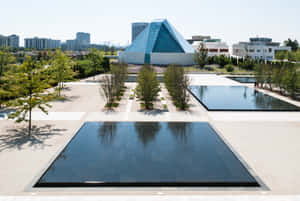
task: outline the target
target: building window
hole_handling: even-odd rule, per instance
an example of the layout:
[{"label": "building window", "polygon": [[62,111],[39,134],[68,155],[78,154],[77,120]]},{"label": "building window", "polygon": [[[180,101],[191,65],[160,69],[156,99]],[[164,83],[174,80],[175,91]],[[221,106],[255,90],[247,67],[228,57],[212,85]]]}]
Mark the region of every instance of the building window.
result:
[{"label": "building window", "polygon": [[249,49],[249,52],[252,53],[254,52],[254,49]]},{"label": "building window", "polygon": [[220,52],[229,52],[229,50],[227,49],[220,49]]},{"label": "building window", "polygon": [[255,50],[259,53],[260,51],[260,49]]},{"label": "building window", "polygon": [[272,48],[269,48],[269,53],[273,52],[272,51]]},{"label": "building window", "polygon": [[209,52],[218,52],[218,49],[209,49]]}]

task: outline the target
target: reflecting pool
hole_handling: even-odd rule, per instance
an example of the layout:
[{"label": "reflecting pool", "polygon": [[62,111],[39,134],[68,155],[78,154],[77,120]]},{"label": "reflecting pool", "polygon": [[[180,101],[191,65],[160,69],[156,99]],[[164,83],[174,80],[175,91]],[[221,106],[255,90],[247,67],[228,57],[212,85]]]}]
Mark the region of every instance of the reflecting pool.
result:
[{"label": "reflecting pool", "polygon": [[229,78],[235,81],[242,83],[255,83],[256,81],[257,80],[253,77],[239,77],[233,76],[235,77],[226,77]]},{"label": "reflecting pool", "polygon": [[236,187],[238,186],[249,187],[259,186],[254,178],[208,123],[202,122],[191,122],[189,123],[181,122],[86,122],[71,141],[52,164],[34,187],[79,187],[102,186],[207,186],[221,187],[226,186]]},{"label": "reflecting pool", "polygon": [[276,98],[265,94],[254,89],[246,86],[190,86],[190,91],[195,98],[210,111],[258,111],[300,111],[300,108],[296,106]]}]

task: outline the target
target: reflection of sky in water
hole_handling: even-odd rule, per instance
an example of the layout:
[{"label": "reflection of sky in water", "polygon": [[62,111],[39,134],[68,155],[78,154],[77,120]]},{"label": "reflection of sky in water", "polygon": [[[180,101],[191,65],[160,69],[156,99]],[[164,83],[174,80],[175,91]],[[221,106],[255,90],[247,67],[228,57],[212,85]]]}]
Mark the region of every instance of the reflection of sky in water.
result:
[{"label": "reflection of sky in water", "polygon": [[244,86],[190,86],[191,91],[207,108],[213,110],[300,110],[298,107],[268,95],[259,92],[252,88]]},{"label": "reflection of sky in water", "polygon": [[87,122],[82,128],[56,160],[41,179],[40,183],[55,182],[78,182],[93,181],[116,182],[213,182],[221,183],[242,182],[248,182],[252,184],[256,184],[254,179],[218,136],[212,128],[206,123],[185,123],[175,122],[171,123],[161,122],[118,122],[120,123]]}]

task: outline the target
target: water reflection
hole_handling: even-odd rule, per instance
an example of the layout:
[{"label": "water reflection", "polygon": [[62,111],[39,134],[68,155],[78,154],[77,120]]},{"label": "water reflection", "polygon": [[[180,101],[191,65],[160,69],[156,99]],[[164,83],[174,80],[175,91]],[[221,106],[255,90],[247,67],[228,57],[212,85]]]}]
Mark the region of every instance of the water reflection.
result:
[{"label": "water reflection", "polygon": [[297,106],[291,104],[281,100],[258,91],[252,88],[245,86],[195,86],[190,86],[191,91],[200,101],[203,104],[210,110],[253,110],[262,111],[266,110],[281,111],[296,111],[300,110]]},{"label": "water reflection", "polygon": [[168,128],[170,129],[172,134],[177,140],[181,142],[186,143],[188,139],[188,135],[192,133],[191,127],[191,123],[189,122],[183,122],[179,123],[175,122],[169,122],[168,124]]},{"label": "water reflection", "polygon": [[115,123],[107,122],[103,122],[103,126],[100,126],[99,129],[99,135],[102,144],[107,145],[112,143],[115,137],[117,129],[117,124]]},{"label": "water reflection", "polygon": [[200,99],[203,99],[204,96],[206,91],[207,91],[207,86],[202,86],[198,87],[198,94],[200,97]]},{"label": "water reflection", "polygon": [[247,91],[248,87],[244,87],[244,94],[243,95],[244,99],[247,99]]},{"label": "water reflection", "polygon": [[151,122],[151,124],[142,122],[135,122],[135,129],[137,133],[139,140],[145,145],[146,145],[150,142],[153,141],[161,128],[161,126],[159,122]]}]

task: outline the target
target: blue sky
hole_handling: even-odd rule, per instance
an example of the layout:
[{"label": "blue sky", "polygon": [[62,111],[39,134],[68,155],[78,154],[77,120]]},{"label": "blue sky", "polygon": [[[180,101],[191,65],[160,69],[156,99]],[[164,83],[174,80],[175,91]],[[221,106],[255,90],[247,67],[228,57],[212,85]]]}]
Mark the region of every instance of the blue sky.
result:
[{"label": "blue sky", "polygon": [[249,37],[258,36],[272,37],[274,41],[281,42],[288,38],[296,38],[300,41],[300,0],[294,0],[191,0],[180,1],[172,0],[150,0],[146,1],[138,0],[116,0],[114,1],[102,0],[1,0],[0,19],[0,34],[6,35],[15,33],[20,35],[22,46],[24,37],[31,37],[35,36],[52,38],[62,40],[71,39],[75,37],[76,32],[81,31],[91,33],[91,39],[93,43],[100,43],[107,41],[124,44],[130,40],[131,36],[131,23],[138,21],[148,21],[159,18],[167,18],[172,25],[186,38],[190,38],[193,35],[210,35],[216,38],[220,38],[225,41],[230,45],[239,41],[247,41]]}]

